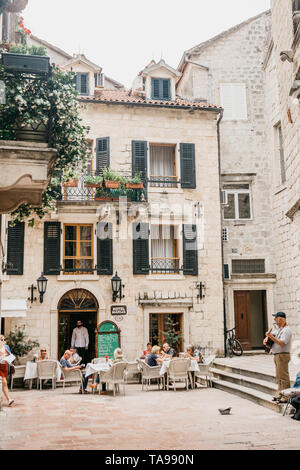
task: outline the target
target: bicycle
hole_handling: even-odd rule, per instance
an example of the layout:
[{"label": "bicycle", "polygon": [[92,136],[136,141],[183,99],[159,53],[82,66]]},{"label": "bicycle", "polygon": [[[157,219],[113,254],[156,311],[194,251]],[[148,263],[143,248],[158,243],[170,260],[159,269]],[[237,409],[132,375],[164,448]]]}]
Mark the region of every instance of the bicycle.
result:
[{"label": "bicycle", "polygon": [[226,333],[228,336],[226,340],[226,344],[227,354],[228,352],[231,358],[233,355],[237,356],[241,356],[243,353],[243,348],[240,342],[236,339],[234,331],[236,329],[235,327],[229,330],[226,330]]}]

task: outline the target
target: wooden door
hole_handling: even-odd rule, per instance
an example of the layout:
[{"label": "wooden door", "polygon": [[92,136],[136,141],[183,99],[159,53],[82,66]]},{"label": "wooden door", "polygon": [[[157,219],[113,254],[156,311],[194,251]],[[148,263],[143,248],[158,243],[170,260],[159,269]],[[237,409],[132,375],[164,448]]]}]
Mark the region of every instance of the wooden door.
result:
[{"label": "wooden door", "polygon": [[251,336],[250,313],[250,291],[235,291],[234,294],[235,321],[235,326],[236,328],[235,333],[236,337],[241,343],[244,349],[247,350],[251,349]]}]

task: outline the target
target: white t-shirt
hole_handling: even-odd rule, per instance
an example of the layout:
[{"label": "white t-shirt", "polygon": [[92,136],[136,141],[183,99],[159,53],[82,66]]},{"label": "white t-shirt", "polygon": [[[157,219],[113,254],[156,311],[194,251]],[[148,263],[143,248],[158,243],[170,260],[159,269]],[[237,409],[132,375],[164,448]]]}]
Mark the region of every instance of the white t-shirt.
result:
[{"label": "white t-shirt", "polygon": [[285,343],[283,347],[279,345],[274,342],[273,347],[272,345],[271,351],[273,354],[284,353],[290,353],[291,349],[292,330],[291,329],[288,325],[272,333],[276,338]]}]

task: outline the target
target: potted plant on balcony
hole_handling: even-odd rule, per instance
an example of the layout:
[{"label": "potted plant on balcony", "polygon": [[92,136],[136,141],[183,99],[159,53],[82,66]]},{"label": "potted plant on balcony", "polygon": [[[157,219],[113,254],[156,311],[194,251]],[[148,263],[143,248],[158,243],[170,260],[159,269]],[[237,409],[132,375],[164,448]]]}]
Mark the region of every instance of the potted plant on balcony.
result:
[{"label": "potted plant on balcony", "polygon": [[99,175],[91,176],[93,175],[87,175],[85,179],[85,184],[87,187],[94,188],[102,188],[102,180],[103,178]]},{"label": "potted plant on balcony", "polygon": [[97,188],[96,191],[95,196],[95,200],[98,201],[118,201],[118,198],[115,198],[111,196],[109,190],[108,190],[104,188]]},{"label": "potted plant on balcony", "polygon": [[66,187],[76,187],[78,186],[78,182],[79,176],[73,169],[68,169],[70,170],[65,170],[63,176],[63,186]]},{"label": "potted plant on balcony", "polygon": [[134,177],[130,178],[126,181],[126,189],[143,189],[143,183],[141,177],[141,172],[137,173],[136,173]]},{"label": "potted plant on balcony", "polygon": [[103,172],[103,176],[105,181],[105,187],[108,189],[119,189],[121,182],[124,182],[124,178],[110,168],[105,168]]}]

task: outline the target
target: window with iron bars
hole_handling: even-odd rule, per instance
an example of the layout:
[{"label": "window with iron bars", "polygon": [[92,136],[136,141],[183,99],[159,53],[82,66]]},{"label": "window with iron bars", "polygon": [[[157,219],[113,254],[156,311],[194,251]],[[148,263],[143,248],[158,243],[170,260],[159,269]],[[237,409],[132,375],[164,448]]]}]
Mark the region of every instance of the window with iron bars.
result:
[{"label": "window with iron bars", "polygon": [[232,274],[252,274],[265,273],[265,260],[263,259],[240,259],[238,260],[232,260]]}]

